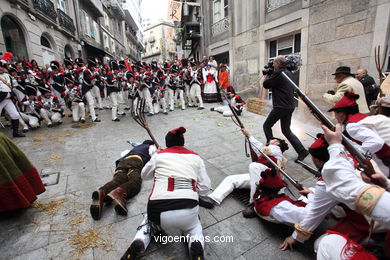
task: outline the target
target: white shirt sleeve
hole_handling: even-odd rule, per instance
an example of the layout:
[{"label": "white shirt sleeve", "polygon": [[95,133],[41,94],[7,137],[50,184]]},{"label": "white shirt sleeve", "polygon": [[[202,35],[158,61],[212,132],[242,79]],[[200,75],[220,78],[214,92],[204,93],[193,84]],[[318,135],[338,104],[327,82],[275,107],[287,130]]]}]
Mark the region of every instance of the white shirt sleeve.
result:
[{"label": "white shirt sleeve", "polygon": [[271,209],[270,214],[273,218],[279,222],[283,223],[287,223],[291,224],[300,223],[303,218],[304,218],[305,212],[305,207],[299,207],[295,205],[288,201],[281,201],[280,203],[275,206]]},{"label": "white shirt sleeve", "polygon": [[347,205],[350,209],[355,210],[355,201],[356,197],[360,190],[369,185],[361,180],[355,173],[355,169],[351,160],[345,155],[344,150],[344,146],[340,144],[333,144],[328,147],[330,158],[325,164],[322,171],[322,175],[327,185],[326,190],[331,194],[333,198]]},{"label": "white shirt sleeve", "polygon": [[204,163],[203,159],[200,159],[200,166],[197,183],[197,188],[199,195],[206,195],[209,190],[210,190],[211,186],[211,181],[207,173]]},{"label": "white shirt sleeve", "polygon": [[261,151],[264,145],[254,137],[252,136],[250,136],[249,139],[249,141],[252,146],[252,147],[257,155],[258,156],[259,156],[262,154],[258,151]]},{"label": "white shirt sleeve", "polygon": [[366,152],[368,151],[373,154],[377,152],[382,148],[384,144],[384,140],[377,134],[377,132],[371,129],[366,126],[359,123],[350,123],[346,125],[346,130],[351,137],[356,140],[362,142],[361,147],[365,153]]},{"label": "white shirt sleeve", "polygon": [[150,144],[149,149],[148,151],[150,156],[152,157],[156,151],[156,146],[155,145],[151,145]]},{"label": "white shirt sleeve", "polygon": [[[305,214],[303,220],[299,224],[304,230],[313,231],[319,226],[324,219],[339,202],[333,198],[326,190],[326,186],[324,181],[319,181],[316,183],[315,190],[313,196],[309,196],[309,201],[305,208]],[[302,243],[304,242],[298,238],[295,230],[291,236],[296,240]]]},{"label": "white shirt sleeve", "polygon": [[156,166],[156,154],[154,154],[149,161],[149,162],[145,164],[141,172],[141,178],[145,180],[152,179],[153,179],[154,175],[154,173]]}]

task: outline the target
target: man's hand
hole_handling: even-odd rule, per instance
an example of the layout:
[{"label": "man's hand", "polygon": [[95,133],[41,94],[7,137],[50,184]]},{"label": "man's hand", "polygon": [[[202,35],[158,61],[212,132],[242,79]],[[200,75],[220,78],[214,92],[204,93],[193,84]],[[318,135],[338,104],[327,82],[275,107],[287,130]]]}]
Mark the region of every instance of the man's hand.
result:
[{"label": "man's hand", "polygon": [[328,128],[324,125],[322,125],[322,129],[323,129],[326,141],[330,144],[328,145],[337,144],[341,144],[342,140],[341,124],[336,124],[336,128],[335,131],[333,131]]},{"label": "man's hand", "polygon": [[244,128],[240,130],[242,131],[242,133],[247,137],[253,136],[252,135],[248,129]]},{"label": "man's hand", "polygon": [[305,187],[303,187],[303,188],[300,192],[299,190],[299,194],[306,196],[310,193],[313,193],[313,191]]},{"label": "man's hand", "polygon": [[288,236],[290,237],[287,237],[284,241],[279,247],[279,249],[283,250],[284,251],[288,249],[291,249],[289,250],[293,251],[293,244],[297,243],[296,242],[296,241],[292,236]]}]

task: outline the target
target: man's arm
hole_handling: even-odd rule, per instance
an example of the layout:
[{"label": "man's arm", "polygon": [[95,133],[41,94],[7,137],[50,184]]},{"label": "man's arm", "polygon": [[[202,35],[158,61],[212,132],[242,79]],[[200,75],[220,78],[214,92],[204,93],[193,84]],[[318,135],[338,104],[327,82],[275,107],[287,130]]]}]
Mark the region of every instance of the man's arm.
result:
[{"label": "man's arm", "polygon": [[345,92],[352,92],[352,88],[349,86],[345,84],[340,84],[342,85],[338,86],[336,93],[334,95],[330,94],[327,93],[323,94],[323,97],[326,102],[330,104],[334,104],[338,102],[344,95]]},{"label": "man's arm", "polygon": [[156,154],[154,154],[149,161],[149,162],[145,164],[141,172],[141,178],[145,180],[152,179],[153,179],[154,175],[154,173],[156,166]]},{"label": "man's arm", "polygon": [[204,162],[200,157],[200,166],[198,178],[197,183],[197,187],[199,195],[206,195],[209,190],[210,190],[211,186],[211,181],[207,173],[204,163]]},{"label": "man's arm", "polygon": [[377,152],[382,148],[384,144],[384,140],[381,138],[379,136],[376,132],[370,129],[364,125],[357,123],[350,123],[346,125],[346,130],[351,137],[356,140],[362,142],[361,147],[365,153],[366,152],[368,151],[373,154]]}]

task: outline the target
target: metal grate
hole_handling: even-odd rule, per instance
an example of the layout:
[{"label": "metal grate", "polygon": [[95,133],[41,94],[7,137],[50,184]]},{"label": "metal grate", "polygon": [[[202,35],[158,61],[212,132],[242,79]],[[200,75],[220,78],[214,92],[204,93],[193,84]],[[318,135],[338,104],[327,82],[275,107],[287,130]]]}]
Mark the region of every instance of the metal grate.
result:
[{"label": "metal grate", "polygon": [[250,191],[249,189],[235,189],[231,194],[233,197],[246,207],[249,207]]}]

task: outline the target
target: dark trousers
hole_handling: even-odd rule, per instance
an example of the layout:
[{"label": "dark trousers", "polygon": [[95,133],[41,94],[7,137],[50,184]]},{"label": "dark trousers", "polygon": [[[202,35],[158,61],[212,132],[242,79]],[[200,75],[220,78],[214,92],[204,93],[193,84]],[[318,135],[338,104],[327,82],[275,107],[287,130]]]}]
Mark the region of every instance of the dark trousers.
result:
[{"label": "dark trousers", "polygon": [[130,156],[130,158],[126,158],[118,163],[115,173],[112,180],[101,187],[105,192],[107,194],[113,190],[119,187],[125,191],[126,195],[126,199],[129,199],[133,197],[138,194],[141,188],[142,180],[141,176],[141,172],[143,165],[142,159]]},{"label": "dark trousers", "polygon": [[267,141],[273,137],[272,128],[275,123],[279,120],[280,120],[281,128],[283,134],[291,144],[297,153],[301,152],[305,149],[301,142],[291,130],[290,128],[292,115],[294,109],[273,108],[272,110],[265,121],[263,125],[263,128]]}]

